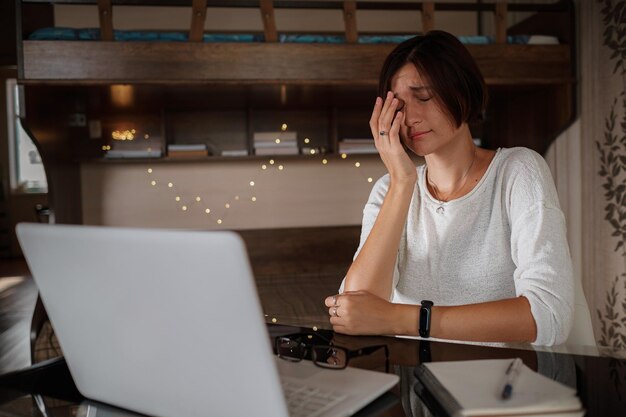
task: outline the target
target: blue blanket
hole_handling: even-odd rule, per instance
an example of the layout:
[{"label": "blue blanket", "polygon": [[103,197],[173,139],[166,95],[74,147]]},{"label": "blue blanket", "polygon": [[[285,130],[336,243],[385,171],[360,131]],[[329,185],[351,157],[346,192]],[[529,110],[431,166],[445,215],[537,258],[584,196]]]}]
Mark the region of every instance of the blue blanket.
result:
[{"label": "blue blanket", "polygon": [[[33,40],[100,40],[100,30],[93,28],[80,29],[55,27],[38,29],[30,35],[28,39]],[[177,42],[184,42],[188,40],[188,32],[170,32],[148,31],[114,30],[114,37],[115,41],[145,41],[154,42],[158,41]],[[279,34],[279,43],[318,43],[335,44],[346,43],[344,35],[291,34]],[[264,42],[264,36],[259,34],[244,34],[203,34],[203,41],[211,43],[240,42]],[[363,35],[358,37],[358,44],[371,44],[400,43],[416,35]],[[459,40],[465,44],[489,44],[494,43],[494,38],[489,36],[458,36]],[[519,35],[507,37],[507,43],[514,44],[527,44],[529,35]]]}]

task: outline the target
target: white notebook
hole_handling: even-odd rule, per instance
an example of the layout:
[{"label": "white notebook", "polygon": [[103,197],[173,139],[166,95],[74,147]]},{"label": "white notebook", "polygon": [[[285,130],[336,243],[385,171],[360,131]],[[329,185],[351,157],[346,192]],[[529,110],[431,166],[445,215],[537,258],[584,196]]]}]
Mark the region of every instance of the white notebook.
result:
[{"label": "white notebook", "polygon": [[426,363],[416,368],[415,374],[419,382],[446,413],[451,416],[532,415],[546,414],[551,416],[568,415],[583,415],[580,401],[576,394],[576,390],[546,377],[523,365],[514,386],[512,396],[506,400],[501,398],[505,372],[513,359],[498,359],[494,360],[482,360]]}]

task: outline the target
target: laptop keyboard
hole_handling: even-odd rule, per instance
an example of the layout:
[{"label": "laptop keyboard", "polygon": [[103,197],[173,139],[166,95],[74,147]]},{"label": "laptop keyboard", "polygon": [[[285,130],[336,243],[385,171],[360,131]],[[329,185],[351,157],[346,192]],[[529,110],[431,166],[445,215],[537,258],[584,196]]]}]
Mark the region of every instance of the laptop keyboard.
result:
[{"label": "laptop keyboard", "polygon": [[346,395],[341,394],[337,394],[331,391],[322,390],[318,388],[305,385],[290,380],[289,382],[283,380],[282,385],[287,402],[288,410],[291,417],[315,417],[320,415],[346,398]]}]

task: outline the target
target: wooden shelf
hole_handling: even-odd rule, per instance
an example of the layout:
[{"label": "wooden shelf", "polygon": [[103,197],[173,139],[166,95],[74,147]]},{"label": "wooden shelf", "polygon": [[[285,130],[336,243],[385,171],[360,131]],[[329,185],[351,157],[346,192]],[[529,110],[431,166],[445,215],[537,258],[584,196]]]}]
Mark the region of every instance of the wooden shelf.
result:
[{"label": "wooden shelf", "polygon": [[[225,162],[267,161],[271,159],[286,161],[312,161],[317,160],[321,163],[322,158],[330,161],[342,159],[340,154],[330,153],[325,154],[307,155],[266,155],[268,156],[253,155],[237,157],[229,157],[215,156],[182,158],[174,157],[148,158],[96,158],[77,160],[77,163],[116,164],[155,164],[200,163]],[[380,155],[376,154],[349,154],[346,159],[354,160],[359,159],[363,160],[374,159],[378,159]]]}]

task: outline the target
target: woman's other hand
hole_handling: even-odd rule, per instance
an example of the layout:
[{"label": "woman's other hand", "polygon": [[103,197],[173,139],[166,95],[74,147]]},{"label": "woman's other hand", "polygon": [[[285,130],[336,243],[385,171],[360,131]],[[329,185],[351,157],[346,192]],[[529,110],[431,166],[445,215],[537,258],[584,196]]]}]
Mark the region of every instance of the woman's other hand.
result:
[{"label": "woman's other hand", "polygon": [[400,128],[405,118],[405,114],[402,110],[396,111],[400,105],[400,100],[394,97],[393,92],[388,92],[385,99],[377,97],[370,121],[370,128],[375,141],[375,145],[390,175],[392,183],[397,182],[415,182],[417,178],[416,169],[414,164],[402,145],[400,137]]},{"label": "woman's other hand", "polygon": [[329,308],[330,322],[335,332],[353,335],[372,335],[395,334],[393,326],[394,321],[393,316],[396,304],[392,303],[366,291],[349,291],[338,295],[327,297],[324,304]]}]

